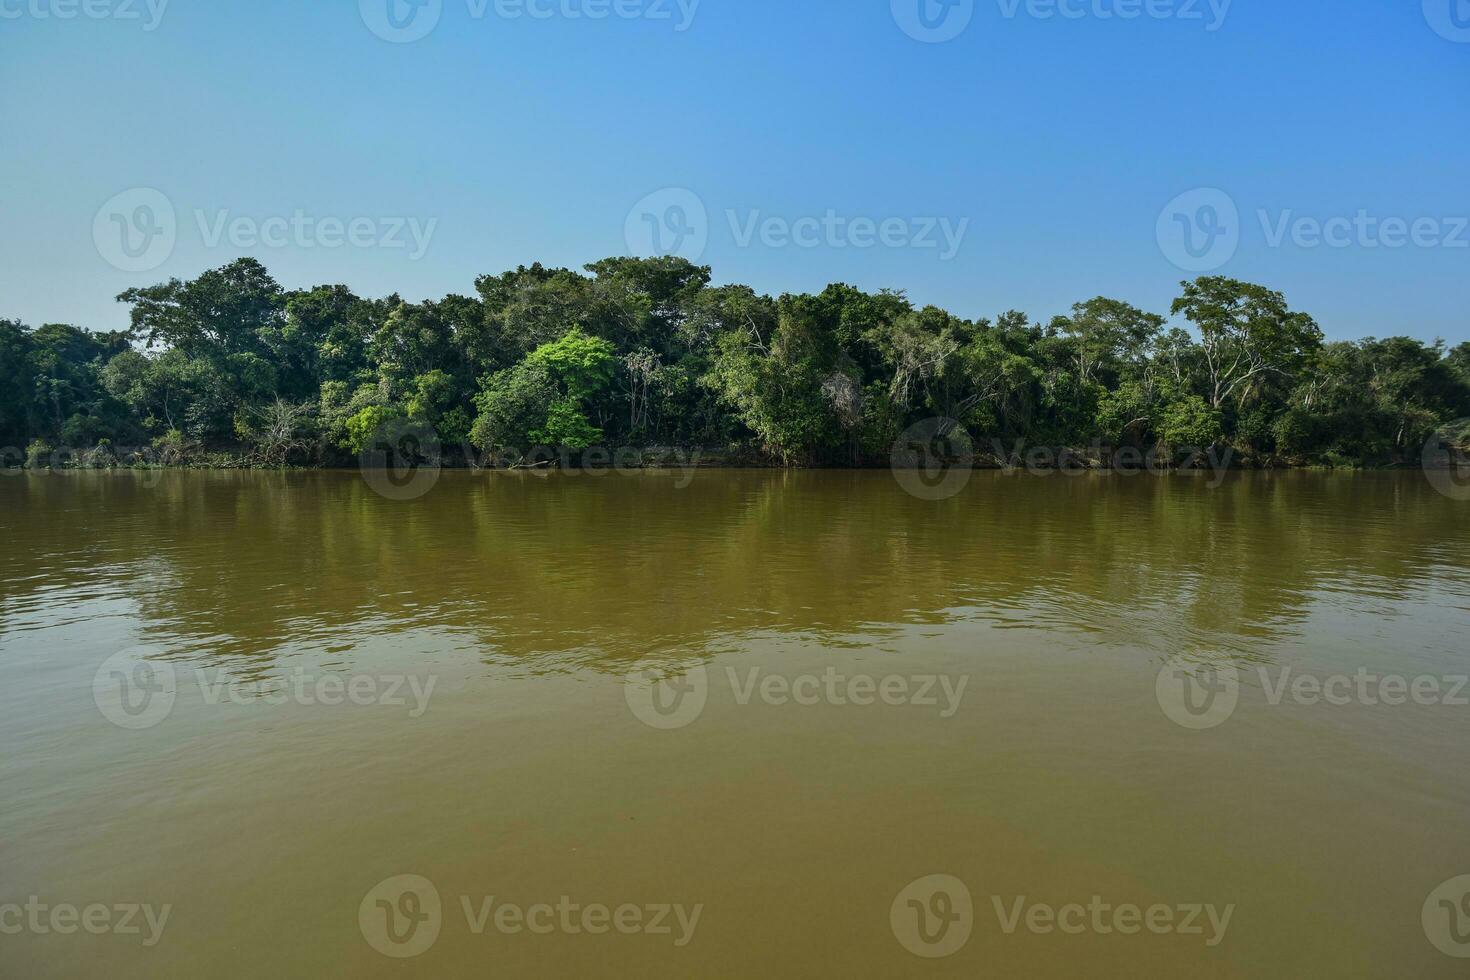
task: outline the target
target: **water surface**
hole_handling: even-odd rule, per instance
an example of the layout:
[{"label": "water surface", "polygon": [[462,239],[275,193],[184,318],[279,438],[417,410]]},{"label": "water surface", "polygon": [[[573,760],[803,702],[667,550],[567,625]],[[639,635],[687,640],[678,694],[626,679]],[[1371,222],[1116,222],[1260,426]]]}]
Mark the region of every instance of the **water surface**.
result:
[{"label": "water surface", "polygon": [[[1237,474],[1224,478],[976,474],[956,497],[916,500],[886,472],[712,472],[598,476],[447,473],[419,500],[385,500],[356,473],[31,474],[0,479],[0,902],[171,906],[160,936],[28,930],[0,936],[0,974],[19,977],[662,976],[1460,976],[1465,964],[1436,950],[1420,916],[1433,889],[1470,869],[1470,711],[1447,692],[1470,668],[1470,504],[1442,497],[1419,474]],[[1087,904],[1095,895],[1108,904],[1234,906],[1225,935],[1004,930],[994,906]],[[466,917],[492,895],[495,903],[701,907],[690,935],[482,929]],[[964,883],[975,907],[969,940],[946,959],[920,959],[906,947],[894,902],[911,883],[939,873]],[[417,956],[393,959],[372,946],[373,890],[399,874],[431,881],[442,902],[437,938]],[[1196,729],[1172,721],[1159,677],[1176,660],[1238,672],[1238,705],[1223,723]],[[1280,678],[1355,676],[1442,679],[1442,697],[1397,705],[1270,698]],[[125,685],[168,673],[175,694],[140,708]],[[907,683],[864,700],[853,678]],[[670,699],[699,677],[703,702]],[[335,704],[325,677],[358,689]]]}]

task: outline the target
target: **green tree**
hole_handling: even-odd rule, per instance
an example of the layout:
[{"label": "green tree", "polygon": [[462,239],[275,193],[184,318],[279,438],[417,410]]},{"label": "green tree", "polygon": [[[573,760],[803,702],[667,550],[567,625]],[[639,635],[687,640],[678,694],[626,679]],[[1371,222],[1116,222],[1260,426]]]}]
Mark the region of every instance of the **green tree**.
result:
[{"label": "green tree", "polygon": [[1161,444],[1170,449],[1194,448],[1205,449],[1215,445],[1223,437],[1223,425],[1220,411],[1198,396],[1190,395],[1164,406],[1157,429]]},{"label": "green tree", "polygon": [[181,350],[187,355],[221,358],[236,353],[264,353],[262,334],[279,330],[285,309],[285,294],[259,261],[247,257],[185,283],[176,278],[156,286],[126,290],[117,299],[131,305],[131,334],[151,347],[160,345]]},{"label": "green tree", "polygon": [[1095,439],[1136,447],[1230,443],[1246,461],[1369,465],[1414,463],[1424,439],[1451,420],[1470,416],[1470,343],[1451,349],[1403,337],[1324,344],[1316,324],[1266,287],[1215,276],[1188,282],[1170,311],[1194,324],[1199,336],[1120,300],[1096,296],[1043,326],[1019,312],[973,321],[932,306],[917,308],[899,291],[868,292],[846,284],[773,298],[741,285],[711,286],[709,269],[678,258],[610,258],[576,271],[532,265],[476,279],[474,294],[407,304],[399,295],[366,300],[340,284],[286,292],[254,259],[122,293],[132,321],[127,335],[0,321],[0,445],[69,446],[105,463],[115,442],[152,438],[169,460],[222,450],[269,465],[312,458],[342,464],[385,421],[436,430],[443,443],[513,456],[540,441],[580,450],[598,441],[713,447],[781,463],[884,464],[897,434],[928,417],[954,418],[974,435],[1032,444],[1083,446]]},{"label": "green tree", "polygon": [[582,450],[602,439],[603,431],[588,418],[588,413],[603,400],[612,384],[615,369],[614,348],[608,341],[588,335],[575,327],[556,340],[536,348],[520,364],[487,377],[476,400],[478,415],[470,432],[471,441],[483,451],[494,453],[526,449],[537,443]]},{"label": "green tree", "polygon": [[1071,355],[1078,380],[1084,384],[1099,380],[1114,381],[1124,376],[1138,374],[1146,363],[1150,348],[1161,332],[1165,321],[1163,317],[1145,312],[1122,301],[1098,297],[1073,306],[1071,316],[1057,318],[1051,326],[1071,340]]},{"label": "green tree", "polygon": [[1198,328],[1206,376],[1207,399],[1217,410],[1233,397],[1242,403],[1273,375],[1292,378],[1321,343],[1322,333],[1309,315],[1290,311],[1283,296],[1264,287],[1216,276],[1183,283],[1183,295],[1172,304],[1172,314],[1185,316]]}]

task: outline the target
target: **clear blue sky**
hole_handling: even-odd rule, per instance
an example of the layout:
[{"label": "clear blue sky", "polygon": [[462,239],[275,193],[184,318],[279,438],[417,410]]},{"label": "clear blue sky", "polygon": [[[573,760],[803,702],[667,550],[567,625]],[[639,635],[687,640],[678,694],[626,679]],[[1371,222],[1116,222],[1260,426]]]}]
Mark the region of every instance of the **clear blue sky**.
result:
[{"label": "clear blue sky", "polygon": [[[471,293],[474,276],[533,261],[572,266],[630,250],[624,227],[635,202],[665,187],[691,189],[709,214],[703,253],[718,282],[743,281],[765,292],[817,290],[831,281],[897,289],[970,317],[1016,308],[1044,319],[1099,293],[1165,312],[1183,272],[1159,243],[1160,214],[1174,197],[1198,188],[1219,188],[1239,210],[1239,246],[1218,271],[1281,289],[1335,338],[1396,334],[1470,341],[1470,246],[1454,218],[1470,216],[1470,41],[1470,0],[1444,0],[1437,31],[1419,0],[1234,0],[1215,31],[1210,0],[1149,0],[1163,16],[1115,17],[1130,0],[1070,0],[1076,19],[1010,0],[974,0],[969,25],[950,41],[924,44],[900,28],[920,0],[701,0],[686,31],[677,0],[600,0],[642,17],[567,18],[599,0],[539,0],[554,16],[508,18],[474,0],[441,0],[434,29],[414,43],[389,43],[369,28],[388,0],[170,0],[152,31],[146,0],[0,0],[0,316],[114,329],[126,322],[118,291],[255,255],[288,287],[343,281],[365,295]],[[844,233],[813,248],[740,240],[737,227],[753,217],[904,219],[969,219],[958,253],[911,247],[838,248]],[[290,218],[300,210],[307,218],[373,219],[373,241],[394,217],[438,222],[420,259],[408,247],[314,247],[294,232],[285,245],[210,243],[198,220]],[[108,263],[93,236],[103,202],[130,188],[156,188],[176,210],[176,243],[155,269],[130,273]],[[1343,249],[1270,237],[1282,218],[1423,221],[1420,244],[1372,248],[1376,233],[1351,232]],[[58,19],[70,1],[119,16]],[[1206,221],[1198,196],[1181,213]]]}]

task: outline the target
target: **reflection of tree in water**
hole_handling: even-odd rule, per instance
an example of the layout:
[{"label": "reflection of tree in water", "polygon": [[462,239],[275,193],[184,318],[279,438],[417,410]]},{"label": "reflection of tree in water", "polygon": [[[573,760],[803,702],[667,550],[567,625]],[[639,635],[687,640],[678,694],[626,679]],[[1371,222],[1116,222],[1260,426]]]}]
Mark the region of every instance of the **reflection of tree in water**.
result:
[{"label": "reflection of tree in water", "polygon": [[621,670],[633,659],[670,652],[702,653],[710,643],[762,629],[836,640],[900,625],[968,618],[1001,627],[1081,632],[1098,645],[1213,645],[1242,650],[1299,632],[1313,604],[1332,589],[1403,598],[1445,565],[1462,569],[1449,547],[1462,523],[1460,505],[1435,493],[1420,474],[1233,474],[1213,490],[1205,476],[1036,476],[978,473],[957,497],[937,502],[914,499],[883,472],[703,472],[681,490],[679,474],[579,476],[446,473],[426,497],[410,503],[385,500],[353,473],[184,473],[26,477],[0,484],[13,546],[0,572],[0,598],[10,622],[86,595],[126,597],[141,622],[141,640],[199,659],[261,666],[304,646],[350,658],[357,644],[437,629],[475,638],[487,657],[548,671],[581,664]]}]

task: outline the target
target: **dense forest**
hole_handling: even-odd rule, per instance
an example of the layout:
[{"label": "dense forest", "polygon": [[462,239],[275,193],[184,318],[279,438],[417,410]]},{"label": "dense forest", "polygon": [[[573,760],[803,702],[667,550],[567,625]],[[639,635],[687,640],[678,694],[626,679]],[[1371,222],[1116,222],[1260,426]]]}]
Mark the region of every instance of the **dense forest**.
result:
[{"label": "dense forest", "polygon": [[1093,298],[1043,324],[1014,311],[978,321],[910,303],[903,293],[831,285],[819,294],[764,296],[743,285],[711,286],[709,269],[677,258],[608,258],[579,272],[535,265],[477,279],[474,294],[421,303],[360,297],[344,285],[285,291],[259,262],[246,258],[197,277],[129,290],[117,298],[132,310],[129,330],[109,333],[0,320],[0,441],[12,466],[107,466],[143,462],[192,466],[351,464],[383,427],[401,421],[436,433],[446,464],[515,465],[534,447],[554,447],[568,460],[594,447],[700,447],[721,461],[797,465],[886,465],[898,435],[921,419],[954,419],[984,448],[1067,447],[1095,457],[1126,446],[1170,456],[1180,447],[1229,446],[1240,465],[1417,466],[1422,445],[1444,423],[1470,416],[1470,343],[1450,349],[1401,336],[1328,344],[1311,316],[1291,310],[1280,292],[1220,276],[1185,282],[1167,317],[1113,299]]}]

